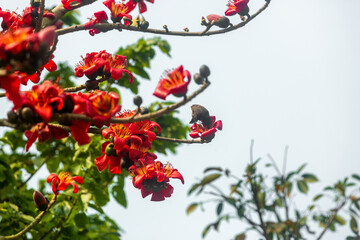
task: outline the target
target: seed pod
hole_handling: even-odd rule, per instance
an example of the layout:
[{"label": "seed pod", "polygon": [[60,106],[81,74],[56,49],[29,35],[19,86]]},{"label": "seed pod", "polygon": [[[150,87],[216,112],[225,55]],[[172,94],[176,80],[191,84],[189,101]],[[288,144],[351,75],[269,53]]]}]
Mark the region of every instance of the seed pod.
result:
[{"label": "seed pod", "polygon": [[200,120],[203,124],[205,127],[210,128],[211,126],[211,121],[210,116],[208,110],[204,107],[200,105],[193,105],[191,106],[192,114],[192,118],[190,122],[188,123],[194,123]]},{"label": "seed pod", "polygon": [[48,205],[48,200],[44,197],[42,193],[38,191],[34,191],[33,195],[33,199],[36,207],[41,211],[45,211],[47,209]]}]

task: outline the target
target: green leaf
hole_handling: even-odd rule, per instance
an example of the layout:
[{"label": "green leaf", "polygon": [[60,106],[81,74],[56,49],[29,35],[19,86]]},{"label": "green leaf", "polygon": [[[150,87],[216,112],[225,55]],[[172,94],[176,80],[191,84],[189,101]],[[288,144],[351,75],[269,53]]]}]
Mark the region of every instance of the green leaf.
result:
[{"label": "green leaf", "polygon": [[319,181],[318,180],[318,179],[315,175],[307,173],[305,174],[302,175],[302,176],[306,182],[310,183],[315,182]]},{"label": "green leaf", "polygon": [[216,210],[216,214],[219,216],[221,213],[223,209],[223,202],[220,202],[217,206]]},{"label": "green leaf", "polygon": [[220,171],[220,172],[224,170],[220,167],[209,167],[205,169],[204,172],[205,173],[209,171]]},{"label": "green leaf", "polygon": [[208,233],[210,229],[213,225],[214,224],[210,224],[206,226],[202,233],[202,238],[204,238]]},{"label": "green leaf", "polygon": [[303,180],[299,180],[298,182],[297,180],[297,186],[300,192],[305,193],[305,195],[308,191],[308,187],[307,183]]},{"label": "green leaf", "polygon": [[124,179],[123,177],[119,177],[118,183],[112,187],[112,188],[111,192],[116,201],[124,207],[126,208],[127,207],[127,203],[126,196],[124,189]]},{"label": "green leaf", "polygon": [[21,218],[28,222],[33,222],[35,220],[32,216],[23,214],[21,214]]},{"label": "green leaf", "polygon": [[77,227],[81,230],[87,229],[90,224],[90,221],[86,214],[82,213],[78,213],[80,214],[75,215],[74,220]]},{"label": "green leaf", "polygon": [[353,233],[358,234],[359,232],[359,230],[357,222],[355,218],[353,217],[355,216],[351,216],[350,227],[353,232]]},{"label": "green leaf", "polygon": [[353,174],[351,175],[352,177],[353,178],[360,181],[360,175],[356,174]]},{"label": "green leaf", "polygon": [[188,195],[192,195],[190,194],[195,191],[199,186],[202,186],[199,184],[196,184],[192,185],[192,186],[188,192]]},{"label": "green leaf", "polygon": [[347,222],[343,219],[345,218],[343,218],[339,215],[336,215],[334,221],[340,224],[341,225],[345,225],[346,223]]},{"label": "green leaf", "polygon": [[245,240],[246,238],[246,237],[245,233],[240,233],[242,234],[239,234],[235,236],[235,240]]},{"label": "green leaf", "polygon": [[186,211],[186,212],[188,215],[193,212],[195,211],[198,206],[198,203],[193,203],[189,205]]},{"label": "green leaf", "polygon": [[307,163],[306,163],[302,165],[301,165],[296,172],[297,173],[299,173],[306,167]]},{"label": "green leaf", "polygon": [[220,177],[221,177],[222,174],[213,173],[215,174],[211,174],[204,177],[200,183],[203,186],[210,183],[214,181]]},{"label": "green leaf", "polygon": [[316,201],[323,197],[323,194],[320,194],[316,195],[313,199],[313,201]]}]

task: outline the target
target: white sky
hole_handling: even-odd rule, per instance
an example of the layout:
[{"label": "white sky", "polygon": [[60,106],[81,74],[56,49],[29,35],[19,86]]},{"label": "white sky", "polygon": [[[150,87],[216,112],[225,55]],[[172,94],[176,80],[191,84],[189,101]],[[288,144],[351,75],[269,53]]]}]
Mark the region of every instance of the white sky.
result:
[{"label": "white sky", "polygon": [[[211,221],[215,221],[215,206],[209,206],[206,212],[197,211],[190,216],[185,215],[187,205],[199,199],[186,197],[186,193],[196,178],[201,178],[203,169],[208,166],[221,166],[229,168],[240,176],[249,160],[249,147],[251,138],[255,140],[255,156],[260,156],[266,161],[266,153],[271,153],[280,165],[285,145],[290,145],[288,169],[293,169],[307,161],[307,171],[316,173],[322,182],[313,185],[309,199],[325,186],[353,173],[360,173],[360,107],[360,0],[341,0],[278,0],[271,3],[268,9],[245,27],[234,32],[208,37],[162,37],[170,42],[172,58],[157,54],[150,71],[152,81],[141,84],[140,94],[147,102],[157,100],[152,94],[160,76],[165,69],[177,67],[181,64],[193,74],[204,63],[211,67],[210,88],[180,111],[180,118],[187,122],[191,119],[191,104],[196,103],[206,106],[212,114],[223,121],[224,129],[218,133],[212,143],[205,145],[183,145],[176,156],[159,157],[163,162],[170,161],[185,177],[185,185],[174,179],[173,184],[175,191],[171,198],[159,203],[143,199],[139,191],[132,187],[130,180],[125,183],[129,207],[125,209],[113,202],[104,209],[126,231],[123,240],[149,239],[166,240],[200,239],[203,228]],[[190,30],[200,30],[201,17],[212,13],[224,14],[227,1],[156,0],[154,4],[147,3],[148,11],[145,15],[152,28],[160,28],[166,23],[170,30],[180,30],[187,26]],[[148,38],[154,35],[148,34],[115,31],[90,37],[87,32],[79,32],[61,37],[55,56],[56,61],[68,60],[71,65],[80,60],[80,55],[105,49],[109,52],[114,52],[120,47],[134,42],[143,35]],[[234,220],[233,224],[222,223],[219,233],[211,231],[206,240],[230,239],[244,228],[244,224]],[[25,1],[19,0],[8,1],[0,0],[0,6],[4,9],[23,11]],[[90,17],[93,12],[108,9],[100,2],[85,8],[82,17]],[[122,90],[123,108],[133,108],[132,99],[126,90]],[[327,232],[325,239],[330,240],[343,239],[350,227],[346,226],[337,236]],[[251,0],[250,5],[251,13],[255,12],[264,2],[260,0]],[[47,7],[61,1],[48,0]],[[197,88],[196,84],[190,83],[190,92]],[[10,108],[10,104],[0,112],[4,115]],[[305,202],[305,198],[297,196],[296,201]],[[238,17],[231,17],[232,22],[237,23]],[[170,96],[169,100],[178,100]]]}]

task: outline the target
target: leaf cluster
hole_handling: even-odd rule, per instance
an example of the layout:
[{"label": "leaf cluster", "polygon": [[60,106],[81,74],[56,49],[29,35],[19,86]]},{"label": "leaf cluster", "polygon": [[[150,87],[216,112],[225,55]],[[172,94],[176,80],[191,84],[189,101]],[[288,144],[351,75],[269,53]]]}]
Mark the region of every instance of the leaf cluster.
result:
[{"label": "leaf cluster", "polygon": [[[323,192],[314,196],[307,207],[303,209],[298,208],[294,198],[299,194],[307,195],[311,184],[319,181],[313,173],[304,172],[306,164],[293,171],[281,173],[274,161],[265,165],[267,167],[272,167],[276,170],[276,174],[272,175],[259,170],[260,158],[252,163],[248,164],[242,175],[233,175],[231,170],[220,167],[210,167],[204,170],[204,177],[189,189],[188,195],[209,195],[213,198],[191,203],[186,210],[187,214],[194,212],[199,206],[204,210],[204,204],[211,202],[215,203],[216,221],[209,223],[203,231],[202,237],[206,236],[211,229],[218,231],[221,222],[233,219],[239,219],[242,223],[246,223],[247,227],[241,232],[235,236],[236,240],[244,239],[249,231],[254,231],[266,239],[308,239],[307,235],[314,239],[321,239],[327,230],[336,231],[339,226],[347,224],[344,215],[350,220],[349,224],[352,234],[346,240],[359,239],[358,221],[360,213],[359,203],[360,199],[360,191],[359,184],[360,176],[355,174],[350,178],[345,179],[325,188]],[[326,196],[335,206],[328,210],[324,210],[320,199]],[[224,193],[220,180],[230,182],[230,189]],[[348,207],[347,212],[342,208]],[[319,226],[315,231],[314,226]]]}]

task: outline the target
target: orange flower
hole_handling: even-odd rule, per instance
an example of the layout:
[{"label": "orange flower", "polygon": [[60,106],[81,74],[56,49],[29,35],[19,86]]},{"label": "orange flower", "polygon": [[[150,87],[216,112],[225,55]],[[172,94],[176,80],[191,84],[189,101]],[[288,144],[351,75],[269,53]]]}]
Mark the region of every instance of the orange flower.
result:
[{"label": "orange flower", "polygon": [[184,180],[181,174],[168,163],[164,166],[161,162],[157,161],[146,165],[143,163],[139,166],[133,166],[129,168],[129,172],[133,178],[133,186],[141,190],[142,197],[144,198],[151,194],[152,194],[151,201],[163,201],[166,197],[170,197],[173,192],[173,187],[169,183],[170,178],[175,178],[180,180],[184,185]]},{"label": "orange flower", "polygon": [[[188,85],[190,83],[191,77],[190,73],[186,70],[183,70],[183,66],[182,65],[170,72],[167,72],[165,77],[160,80],[153,95],[162,99],[165,100],[168,95],[172,94],[178,97],[184,96],[186,94]],[[189,79],[187,80],[189,81],[185,81],[185,78]]]},{"label": "orange flower", "polygon": [[47,183],[53,182],[52,183],[52,189],[55,195],[58,195],[59,191],[62,191],[68,188],[69,185],[72,185],[74,189],[73,192],[73,193],[77,193],[79,189],[79,187],[72,181],[74,181],[79,184],[82,184],[83,182],[83,178],[79,176],[75,176],[73,177],[68,173],[70,172],[60,172],[59,175],[55,174],[50,174],[47,178]]}]

